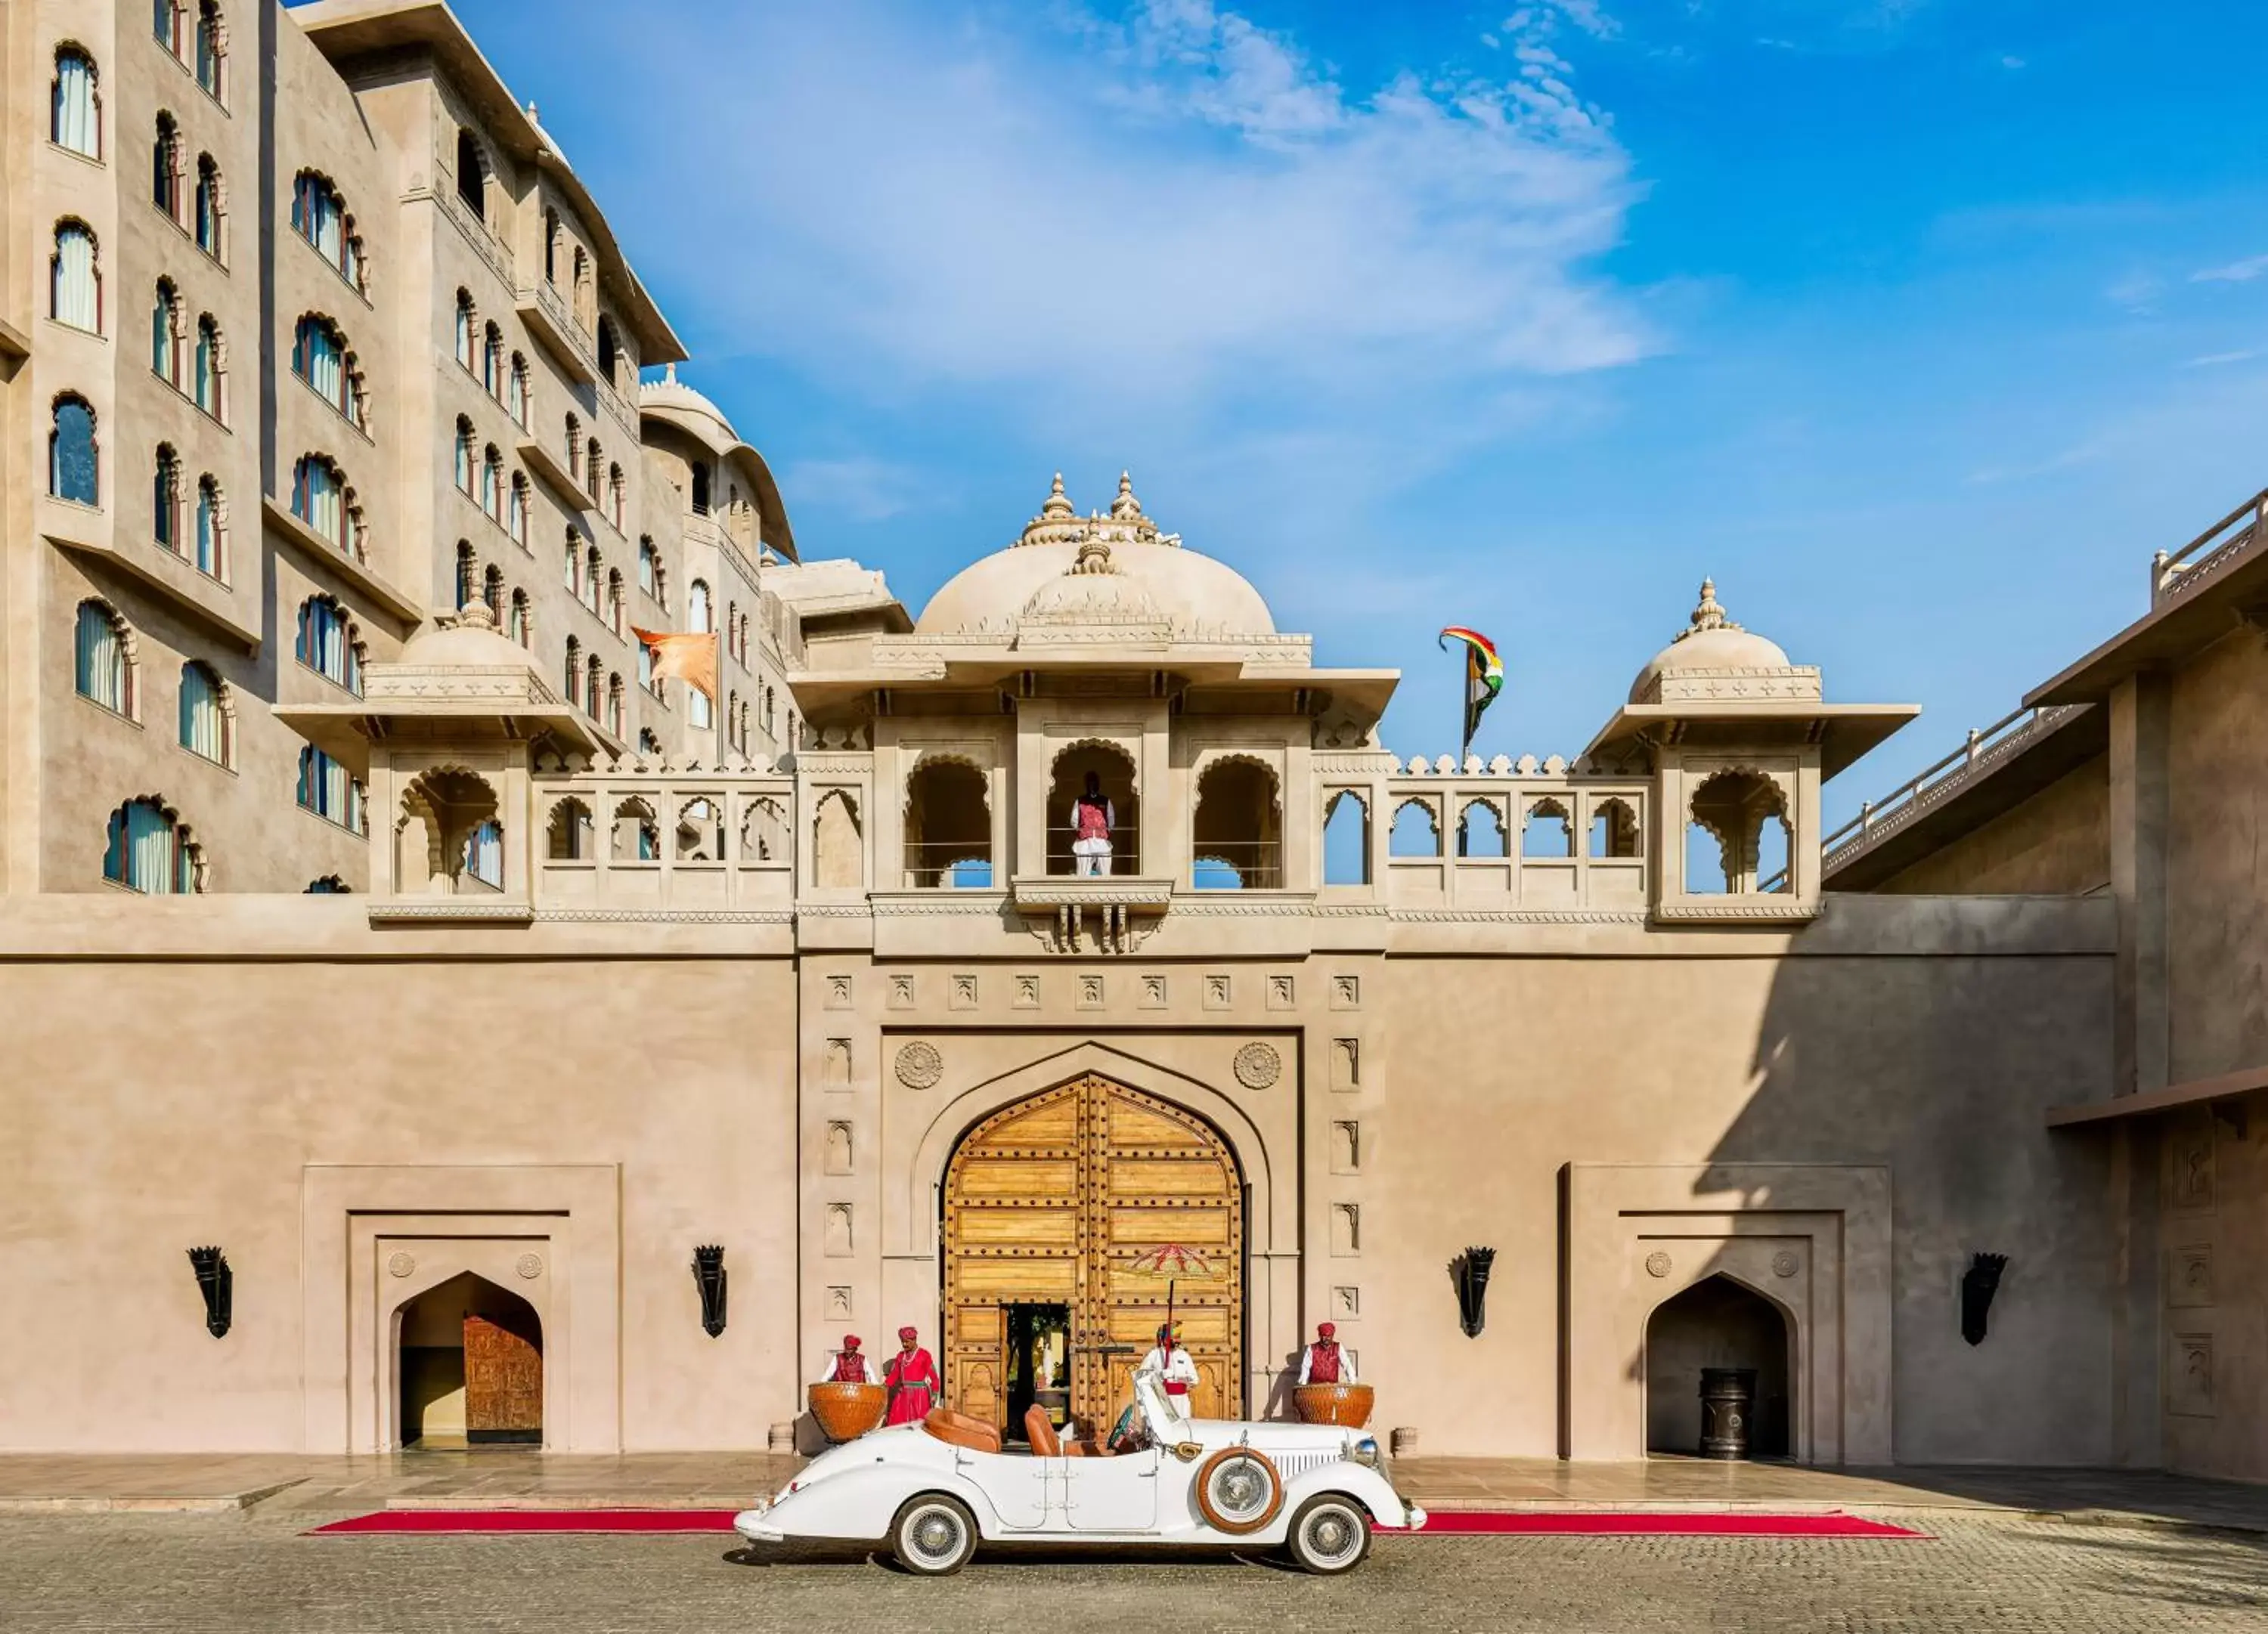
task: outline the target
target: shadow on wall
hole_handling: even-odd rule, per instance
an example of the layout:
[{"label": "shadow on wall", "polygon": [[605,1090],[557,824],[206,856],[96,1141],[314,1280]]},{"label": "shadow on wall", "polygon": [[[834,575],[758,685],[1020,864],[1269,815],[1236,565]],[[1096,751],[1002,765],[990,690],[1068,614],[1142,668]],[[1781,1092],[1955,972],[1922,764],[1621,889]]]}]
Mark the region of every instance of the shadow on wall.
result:
[{"label": "shadow on wall", "polygon": [[[1797,954],[1780,960],[1756,1033],[1752,1092],[1708,1155],[1727,1169],[1704,1177],[1699,1192],[1740,1190],[1743,1210],[1768,1213],[1776,1207],[1770,1186],[1742,1186],[1736,1165],[1881,1165],[1889,1169],[1891,1193],[1891,1443],[1898,1462],[2101,1464],[2113,1461],[2112,1260],[2117,1223],[2110,1218],[2106,1145],[2052,1136],[2044,1123],[2049,1107],[2109,1093],[2110,961],[2095,957],[1801,954],[1834,932],[1835,897],[1825,917],[1796,938]],[[1666,1353],[1638,1363],[1661,1412],[1649,1415],[1648,1434],[1688,1439],[1683,1415],[1697,1398],[1705,1353],[1771,1351],[1754,1309],[1697,1287],[1656,1308]],[[2010,1256],[1984,1343],[1972,1347],[1961,1336],[1961,1277],[1979,1250]],[[1813,1336],[1796,1334],[1795,1358],[1808,1354]]]}]

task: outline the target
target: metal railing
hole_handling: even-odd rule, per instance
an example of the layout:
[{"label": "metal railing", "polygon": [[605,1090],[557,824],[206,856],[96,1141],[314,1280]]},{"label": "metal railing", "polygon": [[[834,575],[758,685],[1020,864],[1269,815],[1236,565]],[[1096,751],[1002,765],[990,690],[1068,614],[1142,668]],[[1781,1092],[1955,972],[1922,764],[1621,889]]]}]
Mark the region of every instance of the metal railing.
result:
[{"label": "metal railing", "polygon": [[1971,729],[1962,747],[1930,765],[1884,799],[1863,803],[1859,813],[1828,835],[1822,844],[1823,865],[1830,870],[1868,844],[1901,828],[1970,779],[2056,727],[2088,705],[2066,704],[2019,709],[1985,729]]},{"label": "metal railing", "polygon": [[[1130,819],[1122,819],[1110,831],[1111,855],[1102,860],[1101,874],[1133,877],[1140,872],[1138,824]],[[1071,849],[1078,834],[1072,826],[1050,824],[1046,830],[1046,872],[1052,876],[1068,876],[1080,873],[1086,859],[1076,857]]]},{"label": "metal railing", "polygon": [[1279,840],[1228,841],[1201,842],[1197,847],[1192,871],[1192,888],[1203,890],[1276,890],[1283,887],[1282,847]]},{"label": "metal railing", "polygon": [[988,843],[908,840],[905,843],[904,883],[907,889],[990,889],[994,884],[994,873]]},{"label": "metal railing", "polygon": [[2205,583],[2265,536],[2262,524],[2268,521],[2268,489],[2247,500],[2176,552],[2156,551],[2150,565],[2150,604],[2153,608]]}]

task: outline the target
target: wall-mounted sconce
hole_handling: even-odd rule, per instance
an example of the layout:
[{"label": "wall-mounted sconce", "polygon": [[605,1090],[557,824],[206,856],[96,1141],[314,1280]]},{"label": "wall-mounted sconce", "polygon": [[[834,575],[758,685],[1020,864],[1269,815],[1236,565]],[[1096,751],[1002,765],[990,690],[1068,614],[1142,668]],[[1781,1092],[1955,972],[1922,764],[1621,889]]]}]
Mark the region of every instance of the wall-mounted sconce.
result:
[{"label": "wall-mounted sconce", "polygon": [[692,1269],[700,1292],[703,1329],[711,1338],[721,1335],[726,1325],[727,1275],[722,1264],[724,1250],[720,1245],[696,1246]]},{"label": "wall-mounted sconce", "polygon": [[1461,1329],[1469,1338],[1479,1336],[1484,1324],[1484,1299],[1496,1249],[1485,1247],[1469,1247],[1448,1263],[1459,1306]]},{"label": "wall-mounted sconce", "polygon": [[1975,1254],[1961,1281],[1961,1330],[1962,1337],[1972,1346],[1979,1344],[1986,1336],[1988,1313],[2007,1261],[2007,1255],[1982,1252]]},{"label": "wall-mounted sconce", "polygon": [[188,1251],[206,1308],[206,1326],[210,1334],[216,1338],[225,1337],[231,1328],[232,1304],[232,1272],[221,1248],[217,1246],[194,1248]]}]

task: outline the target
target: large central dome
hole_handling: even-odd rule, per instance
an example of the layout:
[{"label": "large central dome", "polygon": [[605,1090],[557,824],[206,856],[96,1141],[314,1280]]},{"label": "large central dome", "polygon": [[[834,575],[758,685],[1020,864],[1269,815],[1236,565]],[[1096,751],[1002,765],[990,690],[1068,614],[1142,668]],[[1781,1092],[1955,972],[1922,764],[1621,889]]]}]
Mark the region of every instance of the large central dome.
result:
[{"label": "large central dome", "polygon": [[[1049,499],[1014,545],[970,564],[940,589],[924,608],[916,626],[917,635],[1013,634],[1028,617],[1062,617],[1064,592],[1041,593],[1079,567],[1082,548],[1107,544],[1108,577],[1119,580],[1106,600],[1121,605],[1126,622],[1165,622],[1176,640],[1274,634],[1275,626],[1266,604],[1252,584],[1226,564],[1182,547],[1176,535],[1161,534],[1133,495],[1130,477],[1123,475],[1110,514],[1080,518],[1066,497],[1058,474]],[[1088,576],[1079,605],[1105,611],[1098,574]]]}]

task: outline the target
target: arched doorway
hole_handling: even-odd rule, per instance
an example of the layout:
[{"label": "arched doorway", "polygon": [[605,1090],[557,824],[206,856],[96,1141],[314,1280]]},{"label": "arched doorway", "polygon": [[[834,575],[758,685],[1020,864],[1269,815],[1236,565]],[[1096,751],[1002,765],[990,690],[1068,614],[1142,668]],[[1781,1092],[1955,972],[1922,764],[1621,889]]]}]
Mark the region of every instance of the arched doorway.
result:
[{"label": "arched doorway", "polygon": [[399,1389],[398,1436],[401,1446],[437,1448],[506,1445],[541,1445],[544,1437],[541,1320],[529,1301],[468,1270],[421,1293],[398,1308],[395,1323]]},{"label": "arched doorway", "polygon": [[1244,1297],[1242,1176],[1226,1139],[1198,1117],[1167,1101],[1091,1074],[1019,1102],[987,1118],[967,1134],[948,1165],[943,1193],[945,1401],[958,1410],[1018,1430],[1028,1402],[1106,1429],[1131,1395],[1131,1373],[1171,1303],[1200,1376],[1193,1407],[1198,1417],[1241,1417]]},{"label": "arched doorway", "polygon": [[1764,1458],[1789,1455],[1793,1404],[1790,1391],[1791,1331],[1780,1306],[1721,1273],[1705,1278],[1658,1306],[1648,1319],[1646,1338],[1646,1449],[1649,1454],[1697,1455],[1702,1432],[1701,1380],[1703,1368],[1751,1368],[1756,1374],[1751,1437],[1751,1456]]}]

